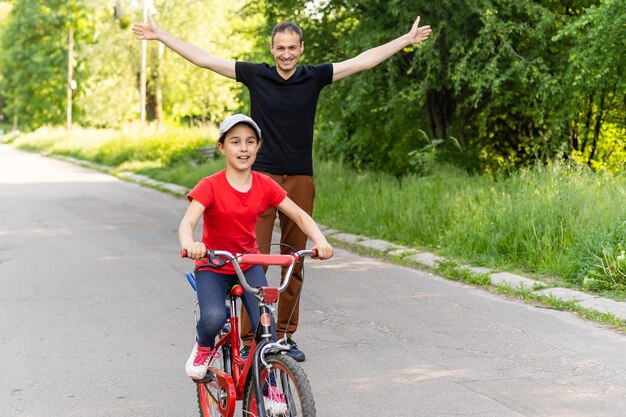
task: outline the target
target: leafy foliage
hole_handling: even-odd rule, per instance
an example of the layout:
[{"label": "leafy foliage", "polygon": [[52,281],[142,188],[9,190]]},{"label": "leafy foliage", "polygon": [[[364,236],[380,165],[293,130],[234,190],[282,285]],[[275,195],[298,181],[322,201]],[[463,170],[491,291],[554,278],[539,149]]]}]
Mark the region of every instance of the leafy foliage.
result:
[{"label": "leafy foliage", "polygon": [[[134,39],[129,28],[131,22],[141,22],[142,12],[139,1],[123,0],[116,2],[120,7],[114,20],[112,4],[81,0],[44,2],[28,0],[15,0],[3,37],[0,71],[2,75],[0,93],[5,106],[0,110],[8,116],[18,115],[23,129],[59,124],[65,121],[68,47],[68,28],[74,27],[75,47],[74,78],[77,82],[74,101],[74,118],[79,124],[96,127],[115,127],[137,119],[139,114],[139,84],[141,60],[141,42]],[[156,42],[149,42],[147,57],[147,113],[149,120],[164,119],[215,122],[242,106],[239,100],[240,85],[206,70],[194,66]],[[223,58],[234,59],[254,50],[253,32],[249,28],[258,26],[261,16],[243,12],[245,3],[241,0],[231,2],[174,0],[158,4],[157,22],[168,31]]]},{"label": "leafy foliage", "polygon": [[[52,124],[61,124],[65,119],[66,88],[67,84],[68,34],[70,26],[75,28],[75,38],[78,46],[87,41],[87,33],[91,32],[88,10],[88,0],[52,0],[47,2],[31,1],[16,1],[12,9],[6,30],[2,38],[2,52],[0,65],[2,70],[2,89],[6,106],[5,113],[18,115],[24,126],[38,126],[45,123]],[[76,73],[80,77],[80,67]]]},{"label": "leafy foliage", "polygon": [[624,290],[626,287],[626,252],[623,244],[620,241],[616,246],[603,249],[601,256],[597,256],[597,262],[584,278],[583,282],[583,286],[588,289],[595,290],[604,290],[617,289]]},{"label": "leafy foliage", "polygon": [[[417,15],[435,30],[429,40],[401,51],[376,67],[328,87],[322,95],[318,112],[316,151],[319,156],[342,159],[354,167],[386,171],[400,177],[408,173],[428,174],[433,164],[449,161],[470,171],[509,172],[517,168],[560,159],[573,159],[597,169],[623,170],[626,159],[626,40],[626,3],[622,0],[521,1],[511,0],[442,0],[434,3],[423,0],[355,0],[195,1],[158,1],[157,23],[172,33],[223,58],[267,62],[270,29],[280,20],[293,20],[303,28],[305,45],[303,63],[340,62],[406,33]],[[78,83],[75,101],[75,119],[83,125],[101,127],[118,126],[137,119],[141,42],[134,40],[128,26],[142,18],[138,1],[119,0],[115,21],[111,5],[83,0],[41,2],[29,0],[15,0],[3,31],[0,64],[0,105],[8,120],[16,114],[23,128],[62,123],[64,118],[67,57],[67,29],[74,26],[76,39],[75,78]],[[246,109],[247,95],[241,85],[195,66],[155,42],[148,42],[148,119],[180,123],[217,122],[227,113]]]},{"label": "leafy foliage", "polygon": [[[200,47],[219,57],[227,59],[239,59],[244,57],[254,49],[254,42],[249,27],[258,25],[261,18],[257,15],[251,15],[244,12],[245,1],[224,2],[217,0],[196,0],[192,1],[174,1],[162,2],[156,17],[157,23],[183,40]],[[149,43],[152,53],[149,71],[152,82],[151,89],[155,87],[156,78],[160,77],[163,87],[163,111],[175,120],[196,118],[202,121],[218,122],[223,119],[224,115],[236,111],[241,105],[239,94],[242,89],[241,85],[205,69],[198,68],[182,59],[172,51],[166,49],[160,64],[157,58],[159,46],[157,43]]]},{"label": "leafy foliage", "polygon": [[626,27],[618,22],[625,22],[626,4],[618,0],[577,0],[568,2],[495,0],[468,2],[459,0],[427,1],[326,1],[312,2],[287,0],[270,2],[264,9],[270,27],[278,20],[288,18],[300,23],[305,33],[306,58],[309,63],[340,61],[406,33],[417,14],[435,29],[430,40],[397,54],[377,67],[338,83],[323,94],[319,114],[318,155],[338,156],[358,168],[380,169],[400,175],[418,168],[407,155],[414,155],[434,140],[444,141],[437,149],[437,159],[451,161],[467,168],[495,172],[566,157],[575,157],[597,167],[623,169],[626,108],[624,81]]},{"label": "leafy foliage", "polygon": [[626,72],[626,56],[623,52],[626,46],[626,4],[618,0],[605,0],[599,4],[586,9],[584,13],[561,30],[553,39],[568,44],[567,58],[568,64],[562,76],[562,83],[566,87],[562,90],[560,120],[567,120],[568,145],[572,152],[572,156],[597,168],[608,168],[614,171],[626,169]]}]

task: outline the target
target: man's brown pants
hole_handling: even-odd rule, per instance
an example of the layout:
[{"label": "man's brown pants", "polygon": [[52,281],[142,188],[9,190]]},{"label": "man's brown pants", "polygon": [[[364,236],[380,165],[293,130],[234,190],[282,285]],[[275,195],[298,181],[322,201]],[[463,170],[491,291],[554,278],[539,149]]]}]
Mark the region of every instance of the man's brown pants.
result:
[{"label": "man's brown pants", "polygon": [[[296,332],[299,320],[299,299],[303,281],[302,272],[302,263],[298,263],[295,267],[289,285],[280,295],[278,305],[278,311],[276,327],[278,340],[286,335],[289,339]],[[312,214],[315,191],[313,177],[306,175],[297,175],[293,176],[283,175],[267,174],[278,183],[281,187],[287,191],[287,196],[291,199],[301,208],[310,215]],[[306,249],[307,237],[294,222],[278,210],[281,235],[281,243],[288,245],[295,250]],[[260,252],[265,253],[270,253],[270,246],[264,246],[270,244],[277,212],[276,208],[270,207],[260,218],[256,228],[257,244],[261,247]],[[253,337],[253,332],[251,328],[250,321],[244,308],[241,308],[241,336],[244,345],[251,345]],[[291,253],[291,248],[281,245],[281,253]],[[286,268],[282,268],[282,274],[286,273]]]}]

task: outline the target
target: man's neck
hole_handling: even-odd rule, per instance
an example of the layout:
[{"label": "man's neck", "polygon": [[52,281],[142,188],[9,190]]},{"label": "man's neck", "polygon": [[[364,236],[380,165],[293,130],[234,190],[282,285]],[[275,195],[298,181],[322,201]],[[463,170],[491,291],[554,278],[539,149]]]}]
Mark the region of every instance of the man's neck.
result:
[{"label": "man's neck", "polygon": [[276,68],[277,70],[278,75],[285,80],[289,79],[296,72],[297,68],[297,66],[295,67],[291,70],[287,72],[282,70],[277,66]]}]

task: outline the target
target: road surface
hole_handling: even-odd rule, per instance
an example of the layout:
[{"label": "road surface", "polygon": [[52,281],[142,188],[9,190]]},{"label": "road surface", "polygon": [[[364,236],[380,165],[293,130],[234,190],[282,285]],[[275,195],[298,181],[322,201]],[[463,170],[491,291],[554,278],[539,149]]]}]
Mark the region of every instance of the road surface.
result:
[{"label": "road surface", "polygon": [[[184,417],[197,415],[194,386],[184,375],[184,365],[194,341],[193,293],[182,275],[192,265],[178,257],[176,230],[187,204],[184,200],[67,163],[0,145],[0,417]],[[400,267],[338,249],[332,261],[307,261],[300,330],[294,337],[308,357],[303,364],[313,387],[319,417],[446,416],[491,417],[626,416],[626,336],[568,313],[529,305],[410,268]]]}]

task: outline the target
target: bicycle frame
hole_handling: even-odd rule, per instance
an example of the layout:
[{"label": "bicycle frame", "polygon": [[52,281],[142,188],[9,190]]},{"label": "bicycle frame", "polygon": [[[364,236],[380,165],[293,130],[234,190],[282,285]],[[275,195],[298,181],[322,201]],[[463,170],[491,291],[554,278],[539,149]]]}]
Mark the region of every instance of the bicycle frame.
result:
[{"label": "bicycle frame", "polygon": [[[209,263],[197,266],[196,270],[205,267],[218,268],[227,263],[221,258],[226,258],[233,266],[243,290],[252,293],[259,301],[260,319],[248,357],[245,361],[241,359],[240,354],[239,319],[237,313],[237,300],[244,292],[236,292],[231,288],[227,299],[230,308],[231,314],[227,321],[229,329],[224,333],[220,332],[220,336],[214,347],[216,352],[226,352],[230,350],[229,358],[224,357],[224,370],[209,366],[206,379],[196,381],[197,384],[216,383],[219,388],[219,398],[214,398],[212,394],[207,392],[217,404],[220,414],[225,417],[230,417],[234,415],[236,401],[243,399],[246,382],[252,368],[254,379],[254,391],[256,399],[258,417],[265,417],[266,413],[263,404],[263,393],[260,378],[260,364],[267,353],[273,353],[289,349],[285,346],[272,342],[271,321],[271,311],[268,305],[276,302],[280,293],[287,287],[296,263],[304,256],[316,257],[316,252],[312,250],[302,250],[290,255],[264,254],[245,254],[236,256],[226,251],[211,250],[207,252]],[[272,287],[253,288],[247,282],[240,265],[268,265],[287,266],[288,270],[282,283],[278,288]],[[191,286],[196,289],[194,276],[190,273],[186,273],[187,278]],[[206,395],[202,395],[201,400],[207,401]],[[201,390],[206,390],[206,386],[202,384]],[[180,255],[186,256],[183,250]]]}]

